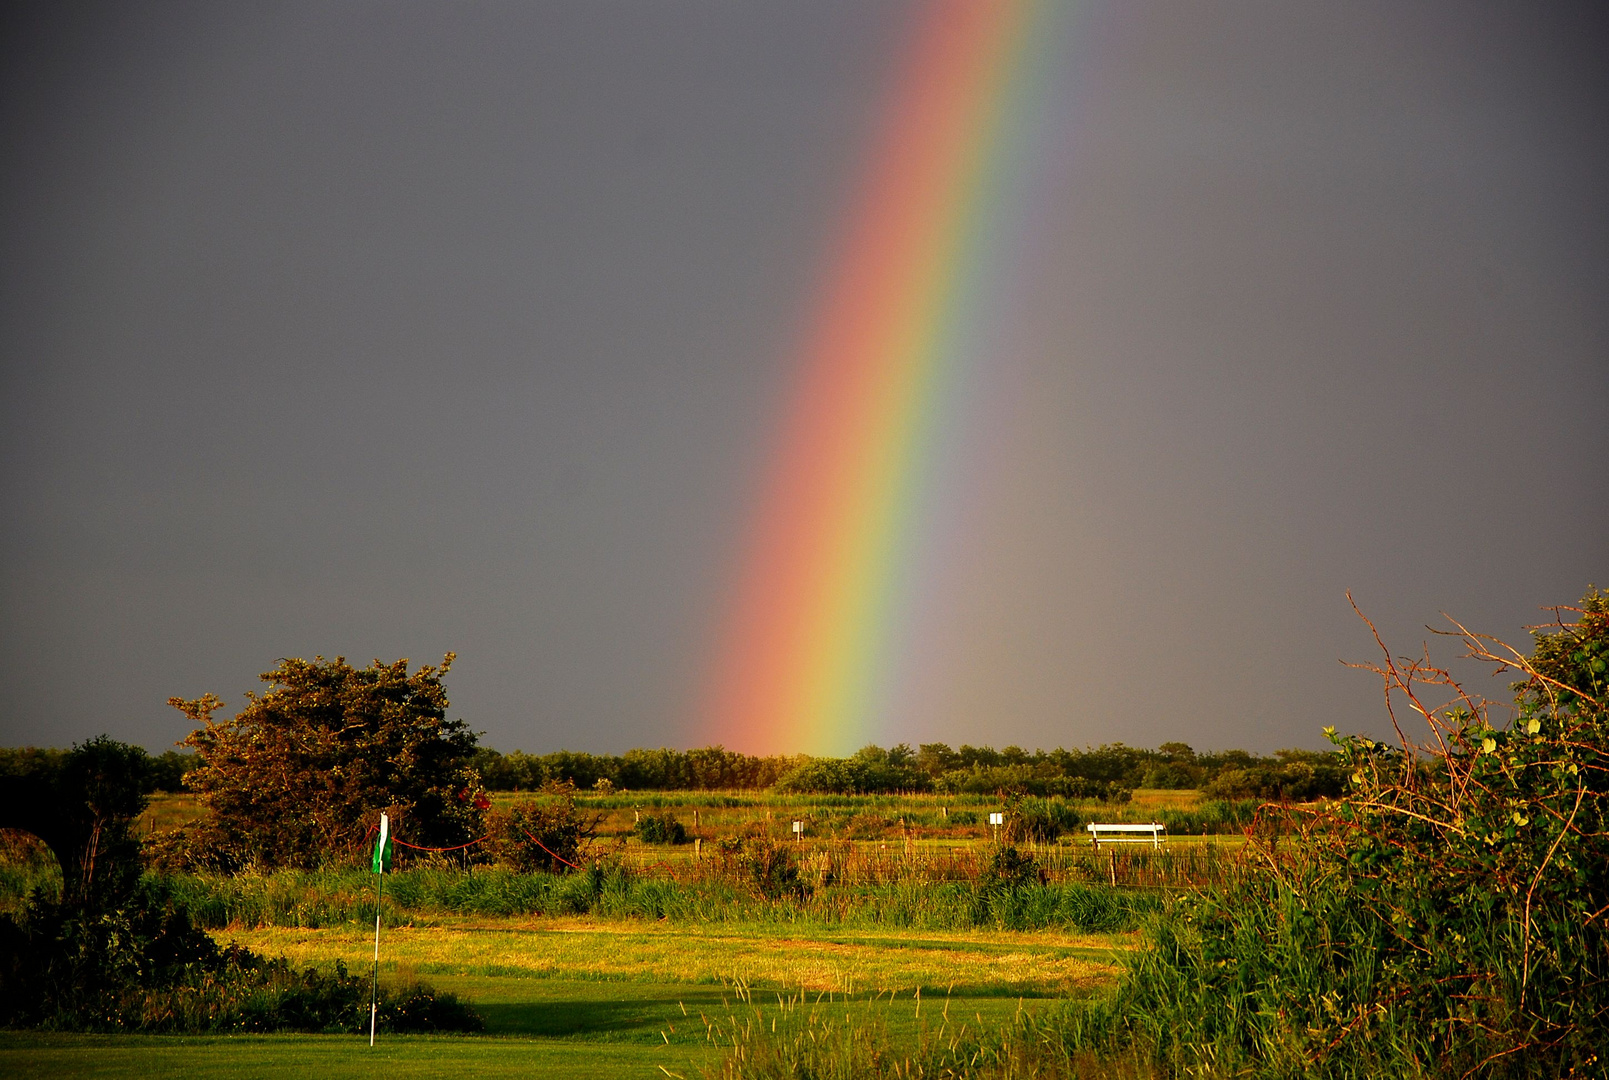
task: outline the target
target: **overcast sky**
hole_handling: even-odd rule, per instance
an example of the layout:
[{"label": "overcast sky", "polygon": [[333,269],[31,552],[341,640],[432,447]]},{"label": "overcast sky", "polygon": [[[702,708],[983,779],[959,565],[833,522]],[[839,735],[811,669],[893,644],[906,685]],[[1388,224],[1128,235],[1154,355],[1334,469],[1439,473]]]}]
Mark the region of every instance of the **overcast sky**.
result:
[{"label": "overcast sky", "polygon": [[[188,729],[164,700],[213,690],[235,704],[281,656],[438,660],[453,649],[452,709],[505,751],[696,745],[701,684],[809,313],[914,20],[912,4],[748,2],[8,4],[0,80],[0,743],[63,745],[104,732],[162,750]],[[1021,354],[986,389],[1004,422],[973,501],[986,510],[946,635],[965,663],[918,696],[927,711],[888,720],[889,739],[1053,746],[1182,739],[1200,748],[1318,746],[1322,726],[1381,732],[1378,683],[1338,662],[1374,655],[1346,589],[1402,651],[1416,651],[1442,612],[1509,639],[1609,575],[1609,42],[1601,7],[1560,4],[1122,4],[1084,4],[1064,26],[1059,174],[1040,216]]]}]

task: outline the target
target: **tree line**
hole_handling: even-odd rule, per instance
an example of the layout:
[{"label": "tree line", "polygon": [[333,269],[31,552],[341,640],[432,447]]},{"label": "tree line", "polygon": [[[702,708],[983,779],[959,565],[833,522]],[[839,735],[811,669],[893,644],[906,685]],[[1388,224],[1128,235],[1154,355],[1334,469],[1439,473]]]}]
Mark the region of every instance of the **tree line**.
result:
[{"label": "tree line", "polygon": [[[194,754],[171,749],[155,756],[138,747],[129,747],[129,767],[138,777],[138,784],[147,792],[177,793],[185,791],[184,775],[199,762]],[[13,778],[56,772],[65,765],[72,750],[27,746],[15,748],[0,747],[0,778]]]},{"label": "tree line", "polygon": [[[311,866],[352,859],[369,843],[367,832],[381,810],[389,812],[399,841],[425,849],[476,849],[475,857],[530,846],[529,860],[570,864],[580,835],[574,795],[579,791],[738,790],[836,794],[931,793],[1125,801],[1136,787],[1201,788],[1214,798],[1294,801],[1340,795],[1345,779],[1337,755],[1288,749],[1266,758],[1239,750],[1203,754],[1178,741],[1151,750],[1111,744],[1094,748],[1042,750],[928,744],[865,747],[848,757],[753,756],[713,746],[689,750],[635,749],[619,755],[564,751],[541,755],[499,752],[479,745],[478,736],[461,720],[449,719],[444,677],[455,657],[448,653],[440,665],[410,668],[407,660],[354,667],[341,658],[286,659],[261,676],[267,689],[247,695],[247,706],[231,718],[220,718],[223,701],[214,695],[169,701],[196,726],[183,744],[192,752],[151,756],[138,748],[99,741],[100,757],[116,752],[119,783],[134,793],[181,788],[198,796],[202,813],[183,827],[151,839],[146,856],[158,866],[229,871],[252,867]],[[0,771],[14,796],[30,784],[43,792],[78,753],[27,748],[0,751]],[[492,806],[489,791],[544,791],[558,808],[548,817],[515,820]],[[53,799],[8,799],[6,824],[46,835]],[[45,812],[42,825],[24,819],[30,808]],[[60,859],[69,872],[75,853]]]},{"label": "tree line", "polygon": [[1153,751],[1117,743],[1086,749],[1025,750],[1014,745],[1000,749],[963,745],[955,749],[943,743],[865,747],[848,757],[750,756],[714,746],[684,751],[667,748],[630,750],[620,755],[565,751],[539,755],[477,747],[472,762],[485,788],[495,791],[535,790],[550,782],[570,783],[581,789],[648,790],[777,790],[781,792],[852,794],[893,793],[992,794],[1003,791],[1073,798],[1118,798],[1135,788],[1204,789],[1213,797],[1299,800],[1339,795],[1345,779],[1334,753],[1288,749],[1265,757],[1241,750],[1202,753],[1181,742],[1167,742]]},{"label": "tree line", "polygon": [[[714,790],[850,794],[902,793],[991,794],[1010,789],[1041,796],[1105,799],[1134,788],[1201,789],[1216,798],[1265,798],[1296,801],[1338,795],[1345,778],[1333,752],[1286,749],[1264,756],[1237,749],[1202,753],[1179,741],[1148,750],[1117,743],[1082,749],[1033,750],[936,743],[886,748],[870,745],[845,758],[798,755],[754,756],[712,746],[687,750],[638,748],[618,755],[562,750],[544,754],[501,752],[474,742],[464,762],[487,792],[536,791],[550,784],[569,784],[581,790]],[[134,748],[131,763],[146,791],[174,793],[187,791],[186,777],[204,761],[197,753],[172,750],[154,756]],[[58,769],[70,752],[58,748],[0,748],[0,778]]]}]

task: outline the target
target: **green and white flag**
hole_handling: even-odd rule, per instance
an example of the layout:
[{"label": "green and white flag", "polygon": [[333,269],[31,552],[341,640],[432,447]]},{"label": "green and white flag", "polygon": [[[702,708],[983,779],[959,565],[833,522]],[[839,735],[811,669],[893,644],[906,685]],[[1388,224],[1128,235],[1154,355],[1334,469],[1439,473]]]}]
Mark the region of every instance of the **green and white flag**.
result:
[{"label": "green and white flag", "polygon": [[389,828],[388,815],[383,812],[380,817],[379,833],[372,859],[372,869],[374,873],[379,874],[384,873],[393,860],[392,844],[389,835]]}]

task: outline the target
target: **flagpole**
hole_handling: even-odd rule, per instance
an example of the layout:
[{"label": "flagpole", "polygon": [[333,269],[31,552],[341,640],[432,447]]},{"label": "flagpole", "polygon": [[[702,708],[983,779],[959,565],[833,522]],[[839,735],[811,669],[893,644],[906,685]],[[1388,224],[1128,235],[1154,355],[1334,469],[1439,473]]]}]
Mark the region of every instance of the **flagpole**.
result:
[{"label": "flagpole", "polygon": [[377,985],[380,929],[380,913],[383,889],[383,874],[376,874],[377,889],[375,941],[373,968],[371,987],[371,1012],[370,1047],[374,1047],[377,1015]]}]

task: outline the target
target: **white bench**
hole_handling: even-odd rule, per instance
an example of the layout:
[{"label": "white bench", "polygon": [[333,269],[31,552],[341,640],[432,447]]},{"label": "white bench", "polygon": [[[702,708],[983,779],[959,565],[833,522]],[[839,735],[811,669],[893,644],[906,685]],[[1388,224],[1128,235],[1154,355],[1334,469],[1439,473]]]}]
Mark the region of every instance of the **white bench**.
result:
[{"label": "white bench", "polygon": [[1124,824],[1090,823],[1086,827],[1091,836],[1092,844],[1098,849],[1101,843],[1136,843],[1151,842],[1155,848],[1166,840],[1166,826],[1155,821],[1143,824]]}]

